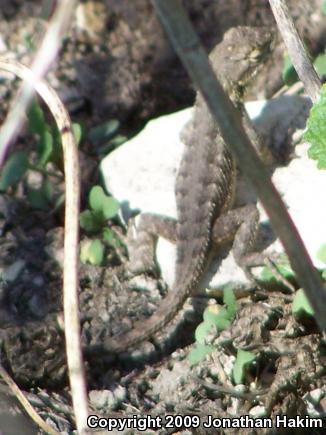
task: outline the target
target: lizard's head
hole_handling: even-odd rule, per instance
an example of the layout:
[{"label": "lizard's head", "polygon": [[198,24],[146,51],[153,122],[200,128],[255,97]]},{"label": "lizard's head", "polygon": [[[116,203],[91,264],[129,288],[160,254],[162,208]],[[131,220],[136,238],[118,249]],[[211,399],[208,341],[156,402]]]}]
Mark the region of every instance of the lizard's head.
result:
[{"label": "lizard's head", "polygon": [[259,67],[265,63],[271,51],[274,39],[271,31],[265,28],[260,28],[246,27],[242,26],[231,29],[225,33],[222,43],[218,44],[212,51],[210,55],[210,59],[214,70],[221,82],[227,92],[231,93],[242,94],[248,84],[259,69]]}]

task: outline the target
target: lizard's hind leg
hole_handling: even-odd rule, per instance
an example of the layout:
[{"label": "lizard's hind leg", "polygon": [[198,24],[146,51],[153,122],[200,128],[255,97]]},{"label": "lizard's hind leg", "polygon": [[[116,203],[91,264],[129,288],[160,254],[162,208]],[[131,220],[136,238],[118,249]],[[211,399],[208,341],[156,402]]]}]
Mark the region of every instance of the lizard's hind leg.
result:
[{"label": "lizard's hind leg", "polygon": [[144,213],[132,220],[129,225],[127,237],[128,241],[129,261],[129,271],[133,274],[147,273],[149,272],[155,275],[158,269],[155,257],[155,249],[158,237],[160,236],[172,242],[176,243],[176,220],[172,218],[148,213]]},{"label": "lizard's hind leg", "polygon": [[[217,244],[222,244],[233,239],[232,251],[237,264],[243,269],[248,279],[257,284],[257,280],[251,272],[251,268],[259,266],[268,266],[274,273],[274,274],[283,285],[293,291],[293,287],[291,283],[287,282],[278,271],[273,262],[273,258],[262,253],[254,250],[254,246],[259,224],[259,215],[256,205],[252,204],[231,210],[217,218],[214,223],[212,234],[212,241]],[[274,259],[277,261],[277,257]]]},{"label": "lizard's hind leg", "polygon": [[217,218],[214,223],[212,233],[212,238],[213,242],[219,245],[233,240],[232,251],[237,264],[243,269],[249,279],[252,280],[253,278],[250,272],[250,268],[255,266],[264,264],[262,253],[252,252],[258,228],[259,216],[257,208],[255,204],[250,204],[245,206],[230,210]]}]

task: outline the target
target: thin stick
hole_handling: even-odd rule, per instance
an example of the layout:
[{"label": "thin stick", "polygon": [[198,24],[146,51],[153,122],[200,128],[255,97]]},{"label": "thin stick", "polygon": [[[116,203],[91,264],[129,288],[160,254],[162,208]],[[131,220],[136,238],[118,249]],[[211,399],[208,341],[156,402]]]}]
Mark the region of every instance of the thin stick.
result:
[{"label": "thin stick", "polygon": [[[51,20],[50,21],[41,45],[36,54],[35,59],[31,67],[36,81],[44,77],[56,56],[60,47],[62,38],[63,38],[71,22],[78,0],[60,0]],[[10,144],[14,142],[24,122],[24,116],[34,94],[34,84],[25,82],[22,86],[15,100],[13,105],[8,114],[0,132],[0,167],[1,167]]]},{"label": "thin stick", "polygon": [[319,97],[321,85],[321,82],[315,69],[308,55],[304,45],[296,29],[288,8],[286,2],[283,0],[269,0],[277,25],[286,46],[293,65],[299,77],[302,82],[307,93],[314,103]]},{"label": "thin stick", "polygon": [[78,245],[79,225],[79,199],[80,195],[78,151],[72,131],[69,115],[55,91],[44,81],[40,81],[31,70],[16,61],[0,57],[0,68],[16,75],[32,85],[48,106],[57,124],[58,129],[61,134],[64,159],[66,201],[65,214],[64,268],[63,275],[63,289],[66,350],[73,405],[76,418],[76,423],[79,435],[88,433],[86,424],[87,416],[89,415],[86,385],[80,339],[80,323],[78,305],[78,289],[79,285],[78,274],[79,249]]},{"label": "thin stick", "polygon": [[45,432],[49,435],[59,435],[59,433],[46,423],[38,414],[34,408],[27,399],[16,383],[12,379],[3,367],[0,364],[0,375],[8,386],[13,394],[24,408],[26,412],[37,425]]},{"label": "thin stick", "polygon": [[199,89],[218,124],[221,133],[227,145],[235,156],[244,174],[253,186],[269,217],[271,223],[276,233],[279,237],[287,253],[292,266],[314,310],[317,322],[321,330],[326,331],[326,318],[325,314],[326,300],[326,291],[319,275],[315,269],[303,242],[282,200],[265,168],[256,153],[254,148],[246,134],[242,125],[240,116],[216,78],[208,60],[207,55],[200,42],[179,0],[151,0],[169,36],[176,51],[192,79]]}]

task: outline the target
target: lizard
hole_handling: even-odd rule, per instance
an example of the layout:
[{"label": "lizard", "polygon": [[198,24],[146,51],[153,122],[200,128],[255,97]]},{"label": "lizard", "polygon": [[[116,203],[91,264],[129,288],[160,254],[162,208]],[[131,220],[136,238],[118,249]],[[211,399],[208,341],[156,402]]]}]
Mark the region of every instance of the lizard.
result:
[{"label": "lizard", "polygon": [[[244,258],[253,243],[258,224],[258,212],[255,205],[244,206],[240,209],[231,209],[236,185],[237,167],[233,156],[226,146],[216,124],[201,94],[197,93],[193,117],[181,133],[181,137],[185,144],[185,148],[177,175],[175,187],[177,210],[177,221],[157,215],[144,214],[138,226],[140,251],[137,258],[142,256],[142,247],[151,240],[153,245],[155,237],[159,234],[176,241],[177,251],[175,278],[174,284],[155,314],[143,321],[138,321],[131,331],[106,338],[104,342],[104,350],[113,353],[120,353],[148,339],[160,330],[175,317],[187,298],[196,292],[210,262],[210,254],[213,243],[218,245],[233,238],[233,250],[236,261],[241,265],[245,265]],[[215,73],[234,104],[241,112],[245,128],[257,147],[259,142],[243,106],[244,93],[249,83],[270,53],[273,39],[272,33],[264,28],[236,27],[226,32],[222,42],[213,49],[210,55],[210,61]]]}]

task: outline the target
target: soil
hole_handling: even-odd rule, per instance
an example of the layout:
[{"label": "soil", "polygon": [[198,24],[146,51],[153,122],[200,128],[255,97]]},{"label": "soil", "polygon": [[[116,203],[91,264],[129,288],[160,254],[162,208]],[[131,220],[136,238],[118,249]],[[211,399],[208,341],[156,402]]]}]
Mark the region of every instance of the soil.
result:
[{"label": "soil", "polygon": [[[139,347],[118,356],[108,355],[101,349],[102,338],[132,328],[132,323],[153,313],[166,293],[167,287],[156,270],[139,277],[131,277],[128,268],[127,247],[108,248],[105,266],[80,265],[80,306],[82,321],[82,336],[91,408],[96,413],[107,417],[137,414],[141,416],[187,415],[195,426],[197,414],[203,423],[209,415],[217,419],[245,415],[265,416],[275,419],[277,415],[325,415],[324,384],[326,348],[313,320],[294,321],[291,311],[293,295],[276,284],[272,289],[260,289],[250,297],[239,299],[236,317],[231,327],[220,334],[212,333],[209,343],[215,350],[196,365],[190,366],[188,356],[193,347],[195,327],[200,323],[205,305],[214,302],[196,298],[187,302],[181,313],[159,336]],[[148,118],[182,108],[193,101],[194,91],[165,37],[147,0],[134,2],[107,0],[103,2],[82,3],[81,15],[88,17],[85,25],[80,17],[65,40],[57,64],[47,78],[59,92],[70,112],[74,122],[83,122],[88,131],[102,122],[117,119],[120,124],[119,134],[130,134],[140,129]],[[41,415],[61,433],[74,433],[74,421],[69,390],[65,357],[62,312],[62,279],[63,221],[62,208],[38,210],[27,201],[25,186],[21,184],[0,196],[0,269],[2,278],[0,284],[0,338],[1,362]],[[237,24],[271,24],[272,18],[266,2],[232,0],[228,2],[190,1],[185,2],[194,24],[208,49],[218,42],[226,29]],[[41,1],[2,1],[0,12],[0,35],[5,48],[13,52],[17,58],[27,62],[31,56],[26,41],[26,33],[36,42],[39,36],[35,33],[41,9]],[[306,2],[289,2],[299,27],[315,52],[323,42],[326,24],[307,26],[308,7],[318,9],[320,1]],[[86,202],[86,194],[99,177],[97,167],[101,153],[87,135],[80,148],[83,170],[83,208]],[[251,95],[270,95],[280,83],[281,47],[277,46],[272,66],[264,72]],[[238,349],[254,352],[255,361],[246,372],[243,385],[235,386],[232,380],[232,367]],[[172,427],[153,428],[145,433],[218,433],[216,428],[187,428],[187,419],[179,420],[175,418]],[[0,87],[2,99],[0,114],[4,117],[17,84],[5,81]],[[34,143],[32,135],[22,134],[17,144],[20,149],[27,147],[32,154]],[[219,433],[274,433],[268,430],[221,429]],[[124,240],[125,230],[119,219],[108,224]],[[62,193],[62,180],[53,184],[56,194]],[[0,419],[0,432],[6,435],[14,432],[3,426]],[[43,433],[32,428],[29,433]],[[295,428],[293,433],[307,433]],[[138,433],[132,429],[123,433]]]}]

